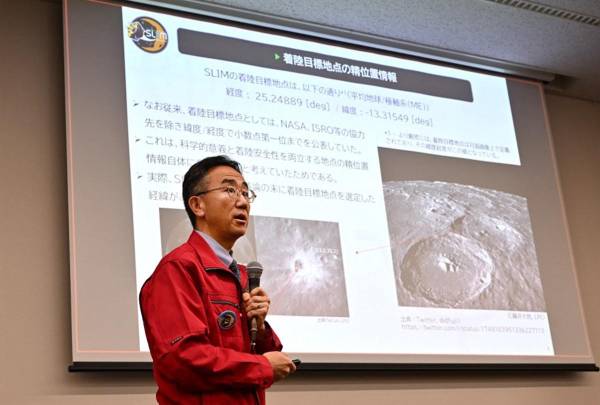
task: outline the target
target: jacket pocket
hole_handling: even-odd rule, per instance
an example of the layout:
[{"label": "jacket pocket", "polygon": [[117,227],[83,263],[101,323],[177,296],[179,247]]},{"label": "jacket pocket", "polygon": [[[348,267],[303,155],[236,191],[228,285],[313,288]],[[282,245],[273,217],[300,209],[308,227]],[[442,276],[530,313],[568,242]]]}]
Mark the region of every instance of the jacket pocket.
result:
[{"label": "jacket pocket", "polygon": [[243,309],[237,298],[232,296],[224,295],[210,295],[209,299],[215,319],[216,326],[218,333],[222,340],[224,346],[234,349],[239,350],[243,347],[243,339],[242,330],[245,318],[242,313]]}]

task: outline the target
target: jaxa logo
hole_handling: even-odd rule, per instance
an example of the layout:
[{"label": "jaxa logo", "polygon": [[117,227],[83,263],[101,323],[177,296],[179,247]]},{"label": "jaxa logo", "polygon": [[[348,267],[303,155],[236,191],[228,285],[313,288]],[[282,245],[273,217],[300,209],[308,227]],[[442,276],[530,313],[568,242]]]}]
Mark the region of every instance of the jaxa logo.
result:
[{"label": "jaxa logo", "polygon": [[236,322],[237,318],[236,313],[230,310],[227,310],[220,313],[217,320],[218,324],[221,329],[226,330],[233,328]]},{"label": "jaxa logo", "polygon": [[164,27],[155,19],[148,17],[138,17],[129,24],[127,28],[128,35],[139,48],[150,53],[156,53],[162,51],[167,46],[168,40],[168,35]]}]

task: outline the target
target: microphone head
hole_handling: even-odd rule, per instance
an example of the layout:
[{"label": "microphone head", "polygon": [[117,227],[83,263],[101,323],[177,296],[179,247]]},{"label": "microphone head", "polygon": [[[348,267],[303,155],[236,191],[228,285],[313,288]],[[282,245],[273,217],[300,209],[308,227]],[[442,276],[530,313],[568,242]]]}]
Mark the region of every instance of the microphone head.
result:
[{"label": "microphone head", "polygon": [[246,266],[247,274],[248,274],[248,278],[258,278],[260,279],[263,269],[262,265],[258,262],[254,261],[250,261]]},{"label": "microphone head", "polygon": [[246,264],[246,269],[248,277],[249,289],[250,291],[259,286],[260,284],[260,278],[262,274],[263,270],[262,266],[259,262],[253,261]]}]

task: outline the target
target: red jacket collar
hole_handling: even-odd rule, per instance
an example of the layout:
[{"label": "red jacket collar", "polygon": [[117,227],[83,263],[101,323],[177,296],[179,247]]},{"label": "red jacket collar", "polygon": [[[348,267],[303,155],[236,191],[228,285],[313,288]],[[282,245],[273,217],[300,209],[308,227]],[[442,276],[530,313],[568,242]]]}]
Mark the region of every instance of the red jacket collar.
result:
[{"label": "red jacket collar", "polygon": [[228,270],[224,264],[217,256],[212,249],[204,239],[201,235],[200,235],[194,230],[189,237],[188,242],[194,249],[200,258],[201,261],[205,268],[220,268]]},{"label": "red jacket collar", "polygon": [[[194,230],[189,237],[188,242],[196,252],[202,263],[205,268],[220,268],[225,270],[230,271],[225,265],[218,257],[202,236],[200,235]],[[241,273],[245,277],[246,269],[245,265],[237,263]]]}]

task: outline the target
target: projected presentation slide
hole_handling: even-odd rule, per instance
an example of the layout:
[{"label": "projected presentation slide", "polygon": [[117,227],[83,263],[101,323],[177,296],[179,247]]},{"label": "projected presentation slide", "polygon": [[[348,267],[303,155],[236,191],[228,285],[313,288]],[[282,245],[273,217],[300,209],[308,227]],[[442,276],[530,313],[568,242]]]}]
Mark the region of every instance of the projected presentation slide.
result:
[{"label": "projected presentation slide", "polygon": [[[205,156],[225,154],[242,163],[245,178],[258,196],[251,208],[251,225],[246,236],[237,241],[232,252],[239,262],[260,261],[264,268],[261,283],[273,299],[269,320],[290,353],[401,354],[554,355],[528,196],[522,187],[504,177],[480,179],[473,167],[512,173],[521,163],[506,82],[503,78],[262,32],[124,7],[122,13],[127,120],[137,291],[165,253],[186,240],[192,230],[183,208],[180,183],[188,167]],[[143,325],[139,319],[140,351],[148,351]],[[432,174],[427,167],[438,167],[443,160],[445,169]]]}]

